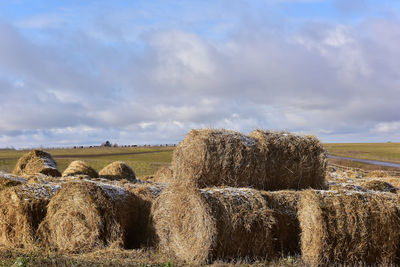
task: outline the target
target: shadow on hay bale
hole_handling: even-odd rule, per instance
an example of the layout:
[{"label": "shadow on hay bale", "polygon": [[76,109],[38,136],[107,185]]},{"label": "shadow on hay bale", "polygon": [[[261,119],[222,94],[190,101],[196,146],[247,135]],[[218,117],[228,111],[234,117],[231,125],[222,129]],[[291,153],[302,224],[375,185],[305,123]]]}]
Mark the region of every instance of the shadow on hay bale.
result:
[{"label": "shadow on hay bale", "polygon": [[180,259],[190,263],[199,264],[215,259],[262,258],[272,259],[283,254],[282,247],[295,249],[294,254],[298,249],[298,225],[296,214],[297,192],[272,193],[259,191],[247,188],[220,188],[202,189],[175,187],[171,186],[163,191],[161,195],[155,201],[152,208],[152,218],[158,240],[158,245],[161,250],[167,253],[173,254]]},{"label": "shadow on hay bale", "polygon": [[60,189],[60,186],[55,184],[51,185],[39,185],[41,184],[32,185],[24,184],[6,189],[0,192],[0,244],[9,247],[28,248],[34,246],[36,241],[36,230],[39,225],[46,215],[47,207],[51,197]]},{"label": "shadow on hay bale", "polygon": [[68,183],[54,196],[48,206],[47,215],[38,230],[43,246],[67,252],[86,252],[107,247],[135,248],[142,244],[147,244],[149,231],[145,228],[148,224],[149,216],[146,212],[147,206],[159,193],[160,188],[156,185],[131,185],[125,184],[126,188],[114,185],[97,182],[82,181]]},{"label": "shadow on hay bale", "polygon": [[332,264],[366,265],[375,264],[392,265],[398,258],[400,235],[400,224],[398,204],[398,198],[395,194],[378,192],[334,191],[325,191],[307,190],[302,193],[299,203],[299,218],[301,229],[301,250],[303,260],[311,266],[324,266]]},{"label": "shadow on hay bale", "polygon": [[82,175],[86,175],[92,178],[97,178],[100,176],[99,175],[96,170],[95,170],[91,167],[85,162],[80,160],[75,160],[77,161],[72,161],[62,174],[63,177],[70,176]]},{"label": "shadow on hay bale", "polygon": [[184,140],[180,142],[174,151],[173,158],[174,180],[178,183],[189,183],[201,188],[213,186],[253,187],[259,189],[274,190],[285,189],[322,188],[325,184],[326,157],[324,148],[316,137],[306,136],[300,136],[284,132],[277,132],[255,131],[248,136],[233,131],[205,129],[201,130],[193,130],[188,133]]},{"label": "shadow on hay bale", "polygon": [[136,175],[132,168],[124,162],[116,161],[106,166],[99,172],[99,176],[107,179],[114,180],[120,180],[125,179],[131,182],[135,182],[136,180]]},{"label": "shadow on hay bale", "polygon": [[33,150],[28,153],[24,154],[18,161],[13,171],[13,174],[18,175],[34,175],[40,173],[47,175],[56,177],[60,177],[61,175],[57,168],[57,164],[50,154],[44,151],[38,150]]},{"label": "shadow on hay bale", "polygon": [[374,180],[368,180],[360,184],[363,187],[369,190],[384,192],[388,192],[395,193],[397,192],[397,190],[393,185],[388,182],[376,179],[372,179]]}]

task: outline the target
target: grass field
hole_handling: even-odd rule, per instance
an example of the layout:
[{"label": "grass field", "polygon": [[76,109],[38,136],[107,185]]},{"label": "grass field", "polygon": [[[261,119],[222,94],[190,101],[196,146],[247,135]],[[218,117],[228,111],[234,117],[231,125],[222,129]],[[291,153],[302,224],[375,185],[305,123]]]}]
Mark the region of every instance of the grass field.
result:
[{"label": "grass field", "polygon": [[[171,163],[173,147],[132,147],[110,148],[97,147],[93,148],[61,149],[44,149],[53,156],[56,161],[61,172],[68,166],[70,162],[79,159],[86,161],[87,163],[98,171],[108,164],[114,161],[124,161],[133,168],[137,176],[141,177],[153,174],[160,166],[167,165]],[[13,150],[0,150],[0,170],[8,172],[12,172],[13,169],[20,156],[29,151]]]}]

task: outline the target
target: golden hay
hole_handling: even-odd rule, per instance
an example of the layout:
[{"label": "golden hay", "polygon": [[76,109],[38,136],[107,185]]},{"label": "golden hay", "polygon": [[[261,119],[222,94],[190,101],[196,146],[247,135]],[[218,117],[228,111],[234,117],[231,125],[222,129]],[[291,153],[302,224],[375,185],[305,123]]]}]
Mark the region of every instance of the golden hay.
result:
[{"label": "golden hay", "polygon": [[133,237],[130,229],[134,229],[135,218],[138,216],[134,196],[126,190],[120,187],[104,184],[85,181],[68,183],[53,197],[48,206],[48,212],[38,231],[43,246],[69,252],[85,252],[110,246],[130,248]]},{"label": "golden hay", "polygon": [[91,167],[85,162],[80,160],[75,160],[77,161],[72,161],[62,174],[63,177],[67,176],[86,175],[87,175],[92,178],[98,178],[99,176],[96,170],[95,170]]},{"label": "golden hay", "polygon": [[249,186],[259,189],[275,190],[284,189],[298,189],[311,187],[320,188],[324,185],[326,164],[325,150],[315,137],[294,135],[285,132],[280,133],[257,131],[251,133],[250,137],[236,132],[224,130],[207,130],[192,130],[176,148],[173,155],[174,181],[178,183],[191,183],[200,188],[211,186],[222,186],[245,187]]},{"label": "golden hay", "polygon": [[1,191],[6,188],[23,184],[27,183],[27,180],[21,177],[20,177],[0,171],[0,191]]},{"label": "golden hay", "polygon": [[58,171],[56,163],[50,154],[44,151],[37,150],[33,150],[28,153],[24,154],[18,161],[13,171],[13,174],[18,175],[33,175],[39,173],[45,174],[46,175],[58,177],[62,174]]},{"label": "golden hay", "polygon": [[[203,263],[208,260],[220,259],[257,258],[271,258],[279,256],[282,252],[281,248],[293,246],[291,234],[298,231],[299,227],[289,227],[296,224],[288,221],[296,219],[296,209],[294,204],[281,204],[285,202],[284,194],[278,198],[279,192],[273,194],[246,188],[224,188],[196,189],[192,187],[183,188],[176,186],[171,186],[163,191],[159,197],[154,201],[152,209],[152,219],[156,232],[160,249],[190,263]],[[296,202],[293,193],[285,193],[289,196],[288,201]],[[291,231],[289,235],[281,231]],[[291,243],[286,246],[285,241]],[[274,210],[278,206],[280,210]]]},{"label": "golden hay", "polygon": [[380,180],[376,179],[372,179],[374,180],[368,180],[360,184],[363,187],[369,190],[385,192],[397,193],[397,189],[391,184],[387,182]]},{"label": "golden hay", "polygon": [[398,177],[386,177],[382,178],[374,178],[374,180],[384,181],[385,182],[389,183],[396,188],[400,188],[400,178]]},{"label": "golden hay", "polygon": [[104,178],[112,180],[120,180],[125,179],[131,181],[136,181],[136,175],[132,168],[125,163],[120,161],[116,161],[106,166],[101,170],[100,169],[99,175]]},{"label": "golden hay", "polygon": [[46,215],[47,205],[50,199],[59,188],[61,187],[55,184],[51,185],[32,185],[25,184],[6,189],[0,192],[0,244],[9,247],[30,247],[34,245],[36,240],[35,232],[38,226]]},{"label": "golden hay", "polygon": [[170,183],[172,180],[173,174],[173,170],[171,166],[163,166],[159,168],[151,179],[152,181],[164,183]]},{"label": "golden hay", "polygon": [[325,191],[307,190],[302,193],[299,203],[299,218],[301,229],[301,248],[303,260],[311,266],[324,266],[332,264],[382,264],[389,265],[395,261],[399,247],[400,237],[400,223],[398,205],[398,198],[395,194],[378,192],[370,193],[351,191]]},{"label": "golden hay", "polygon": [[263,187],[271,190],[282,189],[296,189],[313,188],[322,189],[325,185],[325,176],[327,163],[326,156],[326,152],[323,146],[316,137],[309,135],[297,135],[287,132],[282,132],[255,130],[248,135],[255,140],[260,151],[261,158],[258,176],[267,184]]}]

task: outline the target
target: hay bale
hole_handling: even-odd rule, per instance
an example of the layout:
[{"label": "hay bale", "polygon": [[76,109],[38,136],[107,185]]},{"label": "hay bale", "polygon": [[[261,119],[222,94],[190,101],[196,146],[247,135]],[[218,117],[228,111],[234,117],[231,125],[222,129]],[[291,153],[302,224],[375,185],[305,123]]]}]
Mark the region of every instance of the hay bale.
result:
[{"label": "hay bale", "polygon": [[156,182],[165,183],[169,183],[172,181],[173,177],[173,171],[172,166],[163,166],[159,168],[151,179],[152,181]]},{"label": "hay bale", "polygon": [[397,193],[397,189],[391,184],[387,182],[380,180],[376,179],[372,179],[374,180],[368,180],[360,184],[363,187],[369,190],[385,192]]},{"label": "hay bale", "polygon": [[325,151],[323,147],[315,137],[307,136],[300,136],[283,132],[278,133],[261,131],[254,131],[248,136],[236,132],[224,130],[194,130],[190,131],[183,141],[179,143],[174,152],[173,157],[174,181],[178,183],[189,183],[201,188],[212,186],[222,186],[245,187],[250,186],[258,189],[275,190],[285,189],[318,188],[324,187],[326,163]]},{"label": "hay bale", "polygon": [[5,189],[0,192],[0,244],[9,247],[19,247],[28,248],[33,246],[36,241],[36,230],[46,214],[47,209],[47,205],[50,199],[61,187],[55,184],[41,185],[38,184],[34,185],[25,184]]},{"label": "hay bale", "polygon": [[15,186],[27,183],[27,180],[21,177],[16,176],[11,174],[0,171],[0,191],[1,191],[9,187]]},{"label": "hay bale", "polygon": [[132,182],[136,181],[136,175],[132,168],[125,163],[120,161],[116,161],[106,166],[101,170],[100,169],[99,175],[104,178],[112,180],[120,180],[124,179],[128,180]]},{"label": "hay bale", "polygon": [[287,132],[282,132],[255,130],[248,135],[255,140],[259,149],[260,157],[259,166],[257,175],[260,180],[264,182],[264,188],[271,190],[284,189],[299,189],[310,188],[323,189],[325,185],[325,178],[327,162],[326,157],[326,151],[320,142],[316,137],[309,135],[297,135]]},{"label": "hay bale", "polygon": [[[283,194],[280,201],[276,196],[280,193],[264,193],[250,188],[223,188],[197,189],[190,187],[186,188],[171,186],[163,191],[159,197],[154,201],[152,209],[152,219],[157,236],[159,248],[167,253],[174,254],[177,258],[192,263],[203,263],[208,260],[218,259],[259,258],[273,258],[281,255],[281,240],[276,240],[281,237],[286,238],[285,234],[280,232],[287,230],[289,225],[288,221],[283,222],[284,219],[288,220],[296,216],[295,208],[289,208],[285,211],[284,205],[279,204],[284,198]],[[273,207],[283,207],[278,211],[274,211]],[[287,204],[288,208],[296,205]],[[275,199],[275,204],[269,199]]]},{"label": "hay bale", "polygon": [[44,151],[38,150],[33,150],[28,153],[24,154],[18,161],[13,171],[13,174],[18,175],[34,175],[40,173],[47,175],[56,177],[60,177],[61,173],[58,171],[56,163],[50,154]]},{"label": "hay bale", "polygon": [[62,174],[63,177],[70,176],[82,175],[86,175],[92,178],[98,178],[99,176],[96,170],[95,170],[91,167],[85,162],[80,160],[75,160],[77,161],[72,161]]},{"label": "hay bale", "polygon": [[110,247],[121,247],[130,248],[132,240],[134,240],[131,229],[134,229],[135,223],[135,218],[138,217],[135,198],[130,192],[123,188],[111,185],[86,181],[68,183],[53,197],[48,206],[48,212],[38,231],[43,246],[50,248],[55,248],[61,251],[70,252],[85,252],[101,248]]},{"label": "hay bale", "polygon": [[307,190],[302,193],[299,203],[299,218],[301,229],[301,248],[303,260],[311,266],[315,266],[337,264],[362,265],[380,264],[389,265],[395,261],[399,247],[400,237],[400,223],[398,205],[398,199],[395,194],[378,192],[334,191],[325,191]]}]

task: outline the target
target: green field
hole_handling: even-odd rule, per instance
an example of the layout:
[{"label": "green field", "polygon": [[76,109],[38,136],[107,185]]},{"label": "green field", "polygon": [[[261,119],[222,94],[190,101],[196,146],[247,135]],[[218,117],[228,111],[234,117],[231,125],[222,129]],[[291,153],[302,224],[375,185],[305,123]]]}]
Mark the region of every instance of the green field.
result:
[{"label": "green field", "polygon": [[[126,147],[112,148],[96,147],[94,148],[60,149],[43,149],[52,155],[56,161],[61,172],[74,160],[83,160],[98,171],[108,164],[114,161],[124,161],[133,168],[137,176],[141,177],[153,174],[160,166],[166,165],[170,164],[172,157],[173,147]],[[15,150],[0,150],[0,170],[2,171],[11,172],[19,158],[29,151]]]},{"label": "green field", "polygon": [[327,150],[329,154],[348,157],[363,159],[375,160],[391,162],[400,163],[400,143],[326,143],[324,145]]}]

